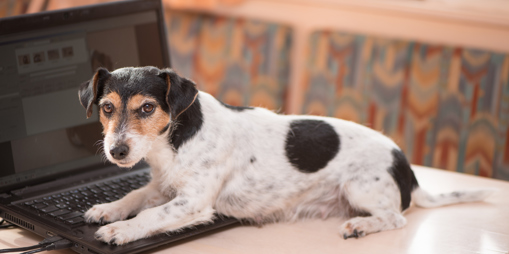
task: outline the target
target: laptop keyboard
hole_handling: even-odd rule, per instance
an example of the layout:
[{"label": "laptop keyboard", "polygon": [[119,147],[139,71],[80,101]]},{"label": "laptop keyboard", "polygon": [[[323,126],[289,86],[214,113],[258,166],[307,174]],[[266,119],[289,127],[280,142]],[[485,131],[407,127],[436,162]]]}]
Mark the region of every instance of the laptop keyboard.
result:
[{"label": "laptop keyboard", "polygon": [[150,177],[148,172],[141,173],[129,175],[118,178],[97,183],[93,183],[87,186],[81,186],[75,189],[67,190],[63,192],[36,198],[22,203],[26,207],[30,207],[31,209],[64,222],[70,225],[75,226],[84,222],[83,214],[95,204],[108,203],[120,199],[132,190],[137,189],[149,183]]}]

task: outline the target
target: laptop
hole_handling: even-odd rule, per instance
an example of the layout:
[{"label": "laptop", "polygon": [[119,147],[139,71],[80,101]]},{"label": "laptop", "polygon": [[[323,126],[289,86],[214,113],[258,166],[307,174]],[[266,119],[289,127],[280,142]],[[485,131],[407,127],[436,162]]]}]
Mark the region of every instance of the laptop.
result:
[{"label": "laptop", "polygon": [[236,224],[238,220],[221,216],[212,224],[198,226],[178,233],[163,234],[119,246],[111,246],[96,240],[92,237],[100,225],[84,223],[83,213],[94,204],[115,201],[130,191],[146,184],[150,180],[149,167],[141,163],[130,170],[122,169],[104,160],[97,141],[103,139],[97,113],[88,119],[78,99],[78,85],[92,77],[95,69],[102,67],[112,70],[120,67],[153,65],[161,68],[170,66],[170,61],[161,0],[145,0],[141,1],[123,1],[0,19],[0,125],[0,217],[10,222],[44,237],[58,235],[74,242],[72,250],[81,253],[136,253]]}]

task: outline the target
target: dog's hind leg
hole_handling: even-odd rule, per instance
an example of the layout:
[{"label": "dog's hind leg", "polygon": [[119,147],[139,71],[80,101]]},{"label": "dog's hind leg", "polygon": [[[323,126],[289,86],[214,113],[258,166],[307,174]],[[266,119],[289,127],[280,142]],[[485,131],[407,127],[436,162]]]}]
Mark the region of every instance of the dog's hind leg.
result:
[{"label": "dog's hind leg", "polygon": [[347,201],[351,209],[357,213],[358,217],[351,218],[341,225],[339,232],[342,237],[346,239],[353,237],[358,238],[371,233],[400,228],[406,224],[406,220],[402,215],[400,211],[400,206],[401,200],[398,188],[390,176],[384,177],[378,177],[358,179],[352,180],[344,184],[341,191],[341,199]]}]

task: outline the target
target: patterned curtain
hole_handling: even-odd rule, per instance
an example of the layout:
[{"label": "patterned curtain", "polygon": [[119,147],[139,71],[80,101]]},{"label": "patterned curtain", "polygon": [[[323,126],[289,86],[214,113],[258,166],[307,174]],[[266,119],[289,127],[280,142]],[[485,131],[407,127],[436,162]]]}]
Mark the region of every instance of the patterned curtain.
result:
[{"label": "patterned curtain", "polygon": [[412,163],[466,173],[509,180],[509,56],[503,53],[441,45],[433,45],[411,41],[390,40],[369,36],[327,31],[317,31],[310,36],[310,45],[304,82],[305,95],[302,113],[307,113],[333,116],[358,122],[380,131],[394,139],[402,148]]},{"label": "patterned curtain", "polygon": [[180,74],[190,78],[196,82],[201,90],[206,91],[227,104],[261,106],[274,110],[281,110],[283,107],[289,75],[289,54],[291,46],[291,28],[283,25],[239,18],[231,18],[174,11],[166,11],[168,22],[168,37],[172,67]]},{"label": "patterned curtain", "polygon": [[30,2],[30,0],[0,0],[0,18],[3,17],[13,16],[17,15],[24,14],[27,12]]}]

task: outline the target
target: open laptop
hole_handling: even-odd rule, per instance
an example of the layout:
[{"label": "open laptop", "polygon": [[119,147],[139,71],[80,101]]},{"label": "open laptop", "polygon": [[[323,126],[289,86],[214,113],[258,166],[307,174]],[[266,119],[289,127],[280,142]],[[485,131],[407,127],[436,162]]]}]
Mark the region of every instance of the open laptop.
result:
[{"label": "open laptop", "polygon": [[0,19],[0,216],[8,221],[45,237],[58,235],[74,242],[73,250],[80,253],[134,253],[235,224],[237,220],[229,218],[220,218],[213,224],[199,226],[179,233],[163,234],[121,246],[111,246],[93,239],[93,234],[100,226],[96,224],[86,224],[83,220],[83,213],[94,204],[113,201],[120,198],[133,189],[141,187],[150,180],[149,169],[146,165],[140,164],[130,170],[121,169],[103,160],[97,141],[102,139],[97,113],[88,119],[78,99],[77,93],[79,84],[90,79],[97,67],[105,67],[110,70],[127,66],[146,66],[169,67],[170,61],[161,0],[124,1]]}]

